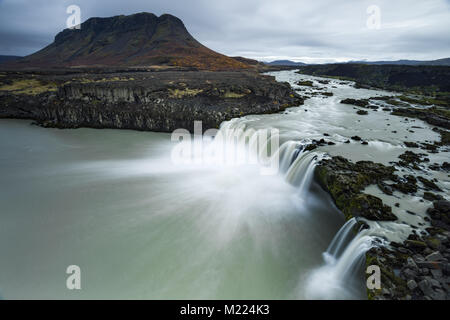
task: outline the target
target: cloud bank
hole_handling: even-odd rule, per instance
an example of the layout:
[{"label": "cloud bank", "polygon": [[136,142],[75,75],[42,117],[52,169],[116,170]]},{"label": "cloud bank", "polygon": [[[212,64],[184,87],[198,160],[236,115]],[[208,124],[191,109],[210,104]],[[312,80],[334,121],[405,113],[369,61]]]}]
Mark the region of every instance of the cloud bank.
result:
[{"label": "cloud bank", "polygon": [[[340,1],[324,0],[309,1],[297,0],[230,0],[226,1],[206,0],[192,0],[186,1],[176,0],[99,0],[95,1],[83,0],[0,0],[0,54],[11,55],[25,55],[33,53],[52,42],[55,35],[64,28],[68,15],[65,10],[69,5],[76,4],[81,8],[81,18],[83,22],[91,17],[104,17],[123,14],[129,14],[146,11],[157,14],[170,13],[182,19],[190,33],[202,43],[214,50],[232,56],[239,55],[266,61],[284,59],[307,62],[326,62],[356,60],[388,60],[405,59],[428,60],[446,57],[450,57],[450,44],[448,30],[450,30],[450,0],[411,0],[381,1],[349,0]],[[375,4],[379,10],[379,28],[369,28],[366,21],[373,15],[366,10]]]}]

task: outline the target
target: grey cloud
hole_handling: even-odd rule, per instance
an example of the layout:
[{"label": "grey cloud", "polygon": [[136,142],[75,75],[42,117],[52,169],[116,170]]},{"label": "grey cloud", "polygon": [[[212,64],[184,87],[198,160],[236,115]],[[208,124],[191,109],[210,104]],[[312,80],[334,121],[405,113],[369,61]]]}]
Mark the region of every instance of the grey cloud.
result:
[{"label": "grey cloud", "polygon": [[[55,35],[64,28],[67,15],[65,11],[68,5],[75,4],[80,5],[82,12],[82,21],[94,16],[108,16],[146,11],[158,14],[169,13],[177,16],[184,21],[189,31],[202,43],[217,51],[230,55],[241,55],[266,60],[278,58],[324,62],[349,59],[368,59],[373,60],[396,59],[434,59],[450,56],[450,43],[447,38],[450,28],[450,0],[399,0],[395,1],[381,0],[347,0],[343,1],[321,0],[312,1],[300,0],[230,0],[226,1],[202,0],[94,0],[0,0],[0,54],[28,54],[36,51],[52,41]],[[370,30],[365,26],[368,16],[366,9],[373,4],[378,5],[381,11],[381,30]]]}]

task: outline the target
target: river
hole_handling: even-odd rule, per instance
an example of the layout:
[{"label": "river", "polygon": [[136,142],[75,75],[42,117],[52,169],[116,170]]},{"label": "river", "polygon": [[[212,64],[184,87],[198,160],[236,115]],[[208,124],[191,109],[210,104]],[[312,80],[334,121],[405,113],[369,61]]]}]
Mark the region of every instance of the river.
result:
[{"label": "river", "polygon": [[[386,92],[354,88],[351,83],[330,79],[330,84],[320,84],[317,78],[284,71],[273,73],[279,81],[289,81],[295,89],[297,80],[313,80],[316,86],[333,93],[333,97],[317,96],[307,100],[304,105],[278,114],[249,116],[224,123],[221,130],[277,128],[280,134],[280,160],[292,159],[275,175],[261,175],[260,165],[211,165],[174,163],[171,156],[174,146],[170,134],[112,130],[80,129],[71,130],[43,129],[23,120],[0,120],[0,296],[5,299],[307,299],[365,299],[364,275],[360,269],[344,281],[332,282],[329,275],[340,270],[325,252],[346,221],[330,198],[311,178],[315,162],[324,154],[341,155],[352,160],[370,160],[387,164],[406,150],[403,141],[436,141],[440,136],[419,119],[412,124],[421,128],[411,130],[412,123],[383,111],[370,111],[368,116],[357,115],[353,107],[338,102],[345,98],[365,98],[390,94]],[[373,223],[367,237],[382,236],[396,240],[404,239],[410,231],[408,224],[422,218],[428,204],[419,202],[419,197],[404,196],[400,199],[403,209],[394,211],[405,223]],[[326,139],[338,144],[299,155],[296,147],[311,139],[322,139],[325,132]],[[81,268],[81,290],[68,290],[66,269],[71,264]],[[360,136],[370,144],[341,144],[355,135]],[[431,154],[431,162],[442,162],[449,154]],[[449,179],[436,173],[442,187],[448,191]],[[404,211],[411,206],[420,214],[413,218]],[[354,260],[353,251],[340,261],[342,265]],[[387,202],[392,201],[375,190],[368,190]],[[355,246],[359,248],[371,238],[361,238]],[[341,250],[351,247],[347,238]]]}]

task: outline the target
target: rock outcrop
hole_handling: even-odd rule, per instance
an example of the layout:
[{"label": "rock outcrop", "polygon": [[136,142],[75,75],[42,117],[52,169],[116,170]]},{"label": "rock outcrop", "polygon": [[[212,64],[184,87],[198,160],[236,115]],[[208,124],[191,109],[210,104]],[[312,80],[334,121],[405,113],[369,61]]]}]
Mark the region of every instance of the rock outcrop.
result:
[{"label": "rock outcrop", "polygon": [[64,128],[84,127],[129,129],[170,132],[178,128],[192,129],[194,120],[203,120],[203,129],[216,128],[225,120],[249,114],[273,113],[281,111],[290,106],[299,105],[304,102],[291,88],[288,83],[277,83],[273,77],[259,75],[255,73],[233,72],[167,71],[165,72],[150,72],[106,74],[70,74],[62,75],[10,74],[0,88],[0,118],[15,118],[34,119],[45,126]]},{"label": "rock outcrop", "polygon": [[398,178],[394,174],[395,168],[386,166],[368,161],[362,161],[353,163],[342,157],[338,156],[330,159],[326,159],[321,161],[316,168],[316,177],[324,189],[330,193],[338,208],[342,210],[347,219],[354,217],[363,217],[369,220],[384,221],[394,221],[398,218],[392,213],[392,209],[388,206],[384,205],[380,199],[374,196],[363,193],[364,188],[372,184],[380,184],[385,180],[393,180]]}]

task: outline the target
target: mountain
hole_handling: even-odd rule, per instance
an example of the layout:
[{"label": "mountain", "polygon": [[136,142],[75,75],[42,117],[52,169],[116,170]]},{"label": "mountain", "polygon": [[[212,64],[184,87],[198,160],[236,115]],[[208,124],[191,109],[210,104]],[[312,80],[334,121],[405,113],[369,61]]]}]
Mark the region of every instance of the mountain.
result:
[{"label": "mountain", "polygon": [[363,64],[384,65],[411,65],[413,66],[418,65],[439,66],[450,66],[450,58],[445,58],[441,59],[428,61],[410,60],[383,61],[350,61],[345,63],[358,64]]},{"label": "mountain", "polygon": [[236,56],[234,57],[230,57],[233,59],[246,64],[249,65],[257,66],[258,65],[263,65],[263,63],[258,61],[258,60],[251,59],[240,56]]},{"label": "mountain", "polygon": [[277,60],[275,61],[274,61],[266,63],[266,64],[274,66],[302,66],[307,64],[300,62],[296,62],[289,60]]},{"label": "mountain", "polygon": [[4,55],[0,55],[0,64],[2,63],[14,61],[19,59],[23,57],[18,56]]},{"label": "mountain", "polygon": [[250,68],[247,64],[218,53],[206,47],[200,43],[189,33],[181,20],[174,16],[165,14],[158,17],[151,13],[140,13],[127,16],[123,15],[105,18],[91,18],[81,24],[81,29],[66,29],[56,35],[54,42],[41,50],[9,65],[16,67],[79,67],[94,66],[98,67],[107,66],[142,66],[159,65],[185,67],[191,67],[210,70],[233,70]]}]

